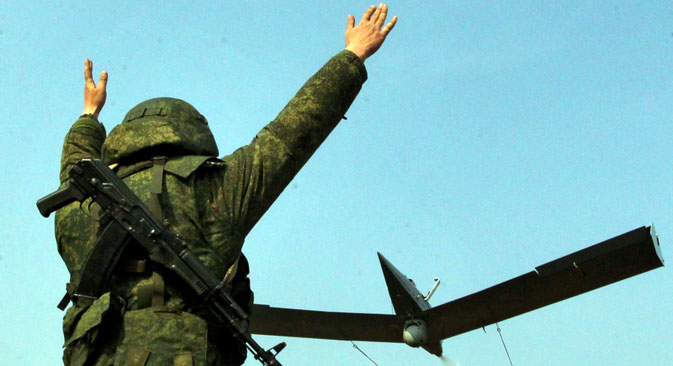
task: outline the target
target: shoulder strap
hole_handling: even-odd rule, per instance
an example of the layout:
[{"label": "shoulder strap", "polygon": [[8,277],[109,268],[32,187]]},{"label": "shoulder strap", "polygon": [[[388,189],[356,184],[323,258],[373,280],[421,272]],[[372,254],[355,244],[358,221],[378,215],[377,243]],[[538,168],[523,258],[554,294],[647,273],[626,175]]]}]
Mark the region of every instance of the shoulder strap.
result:
[{"label": "shoulder strap", "polygon": [[160,196],[162,192],[164,172],[167,159],[166,155],[152,158],[153,163],[151,175],[150,194],[151,192],[150,211],[162,222],[164,220],[160,202]]}]

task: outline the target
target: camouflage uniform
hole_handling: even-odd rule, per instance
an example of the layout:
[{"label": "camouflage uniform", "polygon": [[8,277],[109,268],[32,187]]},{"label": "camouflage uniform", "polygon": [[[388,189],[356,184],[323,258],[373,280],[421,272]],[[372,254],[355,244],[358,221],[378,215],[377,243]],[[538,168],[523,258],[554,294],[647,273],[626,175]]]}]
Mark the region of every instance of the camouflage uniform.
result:
[{"label": "camouflage uniform", "polygon": [[[277,117],[260,131],[250,144],[221,159],[217,159],[218,151],[205,119],[186,102],[168,98],[161,98],[144,102],[131,110],[122,123],[113,129],[107,139],[104,126],[90,116],[83,116],[74,123],[65,139],[60,178],[63,183],[72,165],[83,158],[100,158],[115,166],[116,172],[147,205],[158,209],[167,227],[194,243],[192,248],[206,265],[220,278],[227,276],[240,262],[241,248],[247,234],[345,114],[367,77],[364,65],[356,55],[344,50],[333,57],[304,85]],[[64,320],[65,349],[64,364],[73,365],[241,365],[247,351],[231,339],[229,332],[205,320],[203,310],[192,304],[177,281],[159,267],[144,263],[144,255],[129,248],[122,259],[106,293],[91,303],[79,300],[67,311]],[[96,205],[73,203],[56,213],[56,235],[59,251],[71,275],[71,284],[79,280],[81,267],[95,240],[97,230]],[[230,282],[235,295],[237,286],[247,287],[246,268],[237,271],[243,278]],[[250,304],[252,299],[249,292],[240,290],[239,303]],[[166,160],[152,158],[165,155]]]}]

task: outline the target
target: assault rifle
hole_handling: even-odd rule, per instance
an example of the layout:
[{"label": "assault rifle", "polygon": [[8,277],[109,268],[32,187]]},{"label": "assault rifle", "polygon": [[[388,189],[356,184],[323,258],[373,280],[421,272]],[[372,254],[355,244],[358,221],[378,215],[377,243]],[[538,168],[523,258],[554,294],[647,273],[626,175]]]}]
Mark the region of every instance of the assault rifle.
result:
[{"label": "assault rifle", "polygon": [[[103,230],[93,250],[99,250],[107,253],[98,257],[90,266],[115,267],[110,262],[114,264],[131,237],[146,250],[151,260],[162,265],[183,280],[186,285],[193,290],[197,298],[205,305],[216,320],[228,326],[236,338],[243,342],[256,359],[266,366],[282,366],[275,356],[286,346],[283,342],[266,351],[251,336],[247,320],[248,316],[227,292],[224,288],[224,282],[217,278],[198,258],[188,246],[185,240],[163,226],[140,200],[116,174],[110,170],[104,162],[96,159],[83,159],[71,169],[67,185],[37,201],[37,206],[43,217],[48,217],[50,213],[75,201],[82,202],[90,197],[100,206],[105,215],[109,216],[109,221]],[[106,275],[100,275],[96,285],[77,289],[74,295],[86,298],[95,298],[100,296],[101,287],[99,282],[103,280]],[[112,251],[106,251],[110,241],[122,244]],[[71,298],[67,297],[63,308]],[[83,277],[87,272],[85,267]]]}]

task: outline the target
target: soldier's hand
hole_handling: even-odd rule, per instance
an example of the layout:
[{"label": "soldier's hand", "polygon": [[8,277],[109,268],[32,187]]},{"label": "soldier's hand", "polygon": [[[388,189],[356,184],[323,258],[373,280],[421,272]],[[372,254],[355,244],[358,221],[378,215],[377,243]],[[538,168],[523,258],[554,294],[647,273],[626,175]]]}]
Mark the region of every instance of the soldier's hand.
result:
[{"label": "soldier's hand", "polygon": [[108,78],[108,74],[105,70],[101,72],[98,85],[95,84],[92,77],[92,62],[87,58],[85,60],[84,75],[85,79],[84,96],[84,105],[83,114],[92,114],[97,118],[106,101],[106,86]]},{"label": "soldier's hand", "polygon": [[382,28],[387,15],[388,5],[381,3],[378,7],[373,5],[368,8],[363,15],[359,24],[355,27],[355,20],[353,16],[349,14],[345,37],[347,49],[353,52],[363,61],[377,51],[384,41],[389,32],[393,29],[397,21],[396,16]]}]

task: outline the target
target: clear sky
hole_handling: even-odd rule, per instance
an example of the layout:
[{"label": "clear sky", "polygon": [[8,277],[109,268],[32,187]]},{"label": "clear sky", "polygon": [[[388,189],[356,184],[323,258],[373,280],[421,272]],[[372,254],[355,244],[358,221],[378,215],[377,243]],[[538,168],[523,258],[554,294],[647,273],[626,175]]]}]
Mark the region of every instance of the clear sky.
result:
[{"label": "clear sky", "polygon": [[[467,295],[532,270],[535,266],[654,221],[666,259],[673,255],[673,220],[671,186],[673,179],[673,3],[656,1],[389,1],[390,13],[400,20],[379,52],[365,62],[370,76],[347,116],[249,235],[244,249],[251,263],[253,285],[258,303],[331,311],[389,313],[393,312],[376,255],[378,250],[427,292],[435,275],[444,281],[431,302],[436,305]],[[349,12],[359,18],[369,3],[358,1],[208,1],[126,1],[103,2],[7,0],[0,11],[0,145],[2,149],[0,251],[0,364],[55,365],[61,361],[61,313],[56,307],[68,278],[53,238],[53,218],[42,219],[34,201],[57,188],[60,151],[64,135],[81,112],[84,57],[93,59],[95,76],[104,68],[109,72],[108,101],[100,116],[109,131],[138,101],[167,95],[185,99],[198,108],[209,120],[223,155],[250,141],[256,132],[275,116],[307,78],[344,46],[343,34]],[[673,356],[673,275],[665,267],[500,323],[514,365],[669,365]],[[286,365],[372,365],[348,342],[284,338],[288,345],[278,358]],[[508,365],[495,325],[443,341],[446,354],[463,365]],[[379,365],[442,365],[434,356],[402,344],[357,343]],[[257,337],[264,347],[278,343],[279,338]]]}]

